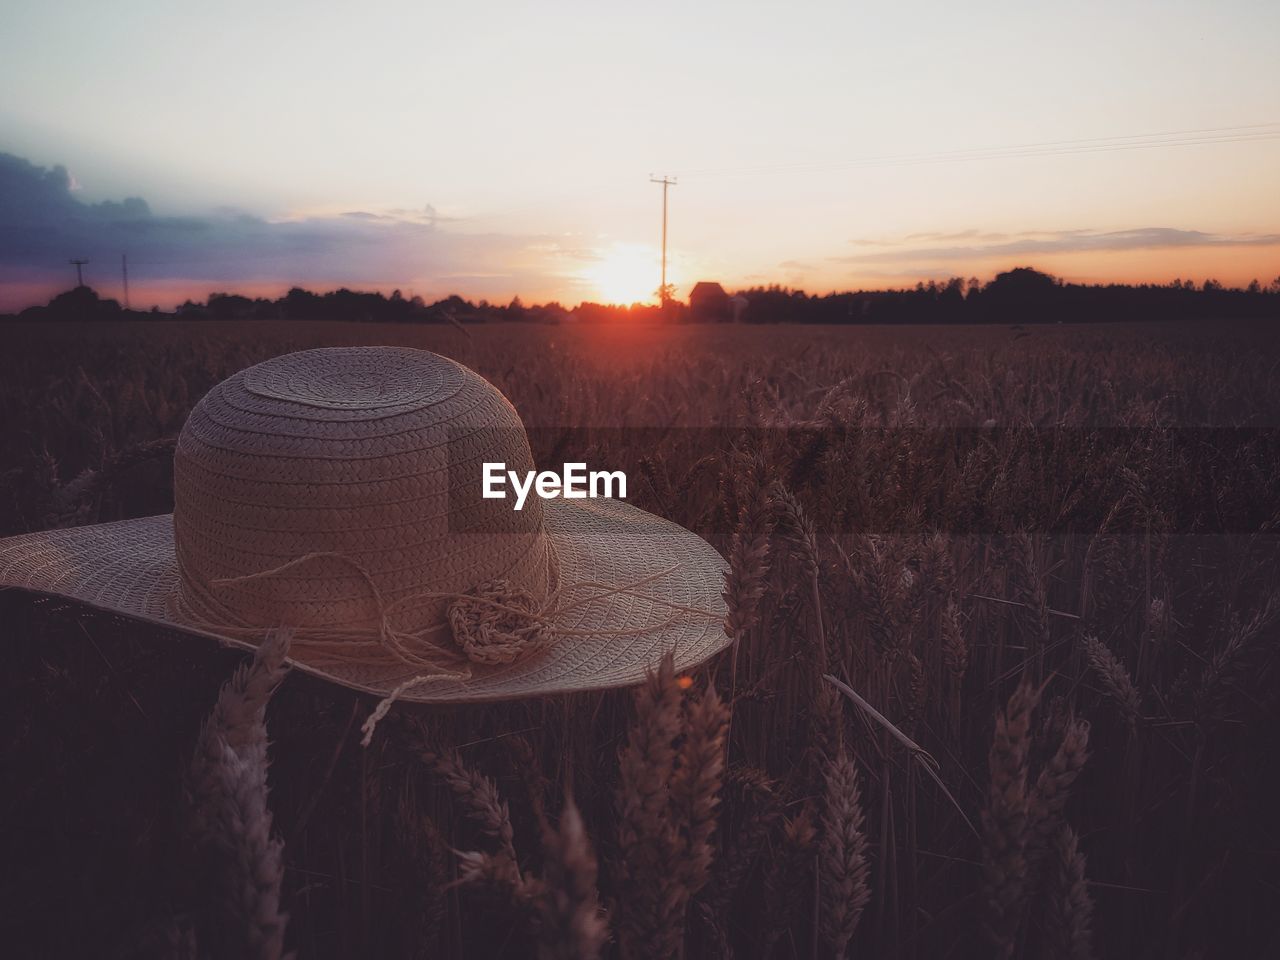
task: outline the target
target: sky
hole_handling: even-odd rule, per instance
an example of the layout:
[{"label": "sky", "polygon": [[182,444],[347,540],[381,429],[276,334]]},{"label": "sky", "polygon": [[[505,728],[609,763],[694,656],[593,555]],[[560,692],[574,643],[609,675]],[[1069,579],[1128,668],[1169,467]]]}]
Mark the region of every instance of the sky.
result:
[{"label": "sky", "polygon": [[892,286],[1031,265],[1075,281],[1253,280],[1280,277],[1280,5],[1271,0],[1120,2],[689,2],[408,2],[118,0],[111,4],[49,0],[0,8],[0,310],[21,308],[75,283],[69,257],[89,258],[84,279],[105,295],[120,297],[121,255],[128,256],[132,306],[164,306],[224,289],[271,296],[297,284],[509,301],[646,300],[658,288],[662,190],[649,177],[671,174],[668,277],[682,297],[696,280],[717,280],[732,288],[776,282],[814,292]]}]

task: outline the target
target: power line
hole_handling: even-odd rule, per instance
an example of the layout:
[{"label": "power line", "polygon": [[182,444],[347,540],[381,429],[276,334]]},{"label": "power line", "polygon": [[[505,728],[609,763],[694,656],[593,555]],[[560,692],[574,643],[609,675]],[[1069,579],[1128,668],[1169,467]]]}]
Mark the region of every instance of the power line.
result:
[{"label": "power line", "polygon": [[[680,174],[684,178],[712,178],[717,176],[782,174],[796,172],[820,172],[869,167],[897,166],[1004,159],[1018,159],[1086,153],[1229,143],[1269,141],[1280,139],[1280,121],[1264,123],[1164,131],[1142,134],[1043,141],[993,147],[919,153],[896,154],[835,160],[691,169]],[[552,197],[542,193],[537,200],[457,218],[463,223],[499,220],[551,204]],[[572,189],[556,195],[560,199],[580,199],[588,189],[591,195],[616,195],[616,180],[610,179],[586,183],[575,181]]]},{"label": "power line", "polygon": [[1193,131],[1056,141],[999,147],[925,153],[881,156],[835,161],[825,161],[697,170],[685,175],[713,175],[733,173],[768,173],[810,169],[816,170],[875,165],[907,165],[919,163],[945,162],[1031,156],[1049,156],[1073,153],[1210,143],[1280,139],[1280,123],[1236,128],[1221,128],[1221,132]]},{"label": "power line", "polygon": [[77,287],[83,286],[82,271],[82,267],[90,262],[88,259],[69,259],[68,263],[75,266],[77,275]]},{"label": "power line", "polygon": [[923,164],[1023,158],[1225,143],[1256,142],[1280,139],[1280,121],[1247,125],[1117,136],[1048,141],[994,147],[879,156],[826,161],[814,161],[721,168],[706,168],[685,172],[685,177],[709,177],[739,174],[762,174],[808,172],[882,166],[905,166]]}]

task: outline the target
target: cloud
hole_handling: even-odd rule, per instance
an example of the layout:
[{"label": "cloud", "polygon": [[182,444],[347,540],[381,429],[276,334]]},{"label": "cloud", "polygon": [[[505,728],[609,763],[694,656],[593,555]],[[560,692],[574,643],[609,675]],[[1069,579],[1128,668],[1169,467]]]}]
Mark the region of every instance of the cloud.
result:
[{"label": "cloud", "polygon": [[989,232],[985,233],[973,229],[963,231],[947,233],[934,232],[914,233],[903,238],[909,242],[954,242],[964,240],[997,241],[1008,239],[1009,234]]},{"label": "cloud", "polygon": [[[1163,227],[1148,227],[1121,231],[1068,230],[1060,231],[1027,231],[1015,234],[981,233],[974,231],[947,234],[931,233],[909,235],[898,241],[896,247],[875,252],[829,257],[829,261],[854,264],[887,264],[920,261],[969,261],[1030,255],[1087,252],[1105,252],[1204,247],[1247,247],[1280,245],[1280,234],[1218,234],[1192,230]],[[890,247],[894,241],[853,241],[884,247]]]},{"label": "cloud", "polygon": [[350,211],[340,214],[345,218],[361,220],[387,222],[403,222],[434,226],[440,223],[460,222],[463,218],[441,216],[433,205],[428,204],[419,209],[394,208],[380,213],[365,211]]},{"label": "cloud", "polygon": [[[527,297],[574,290],[576,258],[554,237],[446,230],[440,225],[455,222],[429,205],[414,209],[358,210],[332,215],[272,220],[242,211],[223,209],[196,216],[157,215],[141,197],[88,204],[73,191],[74,181],[64,167],[43,168],[14,155],[0,153],[0,275],[30,291],[44,283],[60,290],[70,278],[69,257],[90,259],[85,281],[113,287],[121,255],[127,253],[133,289],[145,289],[148,283],[168,289],[187,283],[195,296],[220,288],[262,288],[270,285],[309,284],[315,286],[407,287],[429,296],[457,291],[473,297],[500,297],[520,291]],[[3,302],[0,309],[26,305]]]}]

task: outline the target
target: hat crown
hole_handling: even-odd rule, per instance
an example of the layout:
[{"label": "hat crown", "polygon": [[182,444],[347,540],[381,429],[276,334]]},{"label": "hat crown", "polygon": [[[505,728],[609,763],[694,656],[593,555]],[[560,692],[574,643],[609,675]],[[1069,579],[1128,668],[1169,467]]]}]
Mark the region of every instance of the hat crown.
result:
[{"label": "hat crown", "polygon": [[481,497],[482,463],[496,461],[522,472],[532,469],[532,457],[521,418],[499,390],[469,368],[433,353],[399,346],[311,349],[267,360],[221,381],[195,406],[181,433],[175,455],[174,530],[183,601],[197,616],[240,628],[292,627],[375,633],[390,609],[397,631],[443,630],[449,594],[463,594],[498,578],[541,598],[555,587],[555,559],[543,525],[542,501],[532,497],[518,513],[505,501]]}]

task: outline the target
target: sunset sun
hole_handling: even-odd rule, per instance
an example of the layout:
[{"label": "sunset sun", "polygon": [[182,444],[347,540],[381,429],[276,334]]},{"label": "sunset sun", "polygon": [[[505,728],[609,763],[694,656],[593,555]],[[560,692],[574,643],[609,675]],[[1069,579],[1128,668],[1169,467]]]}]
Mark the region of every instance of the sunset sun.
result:
[{"label": "sunset sun", "polygon": [[599,251],[599,258],[584,271],[583,276],[593,295],[608,303],[627,304],[654,301],[659,283],[657,254],[652,248],[641,244],[626,244],[618,243]]}]

